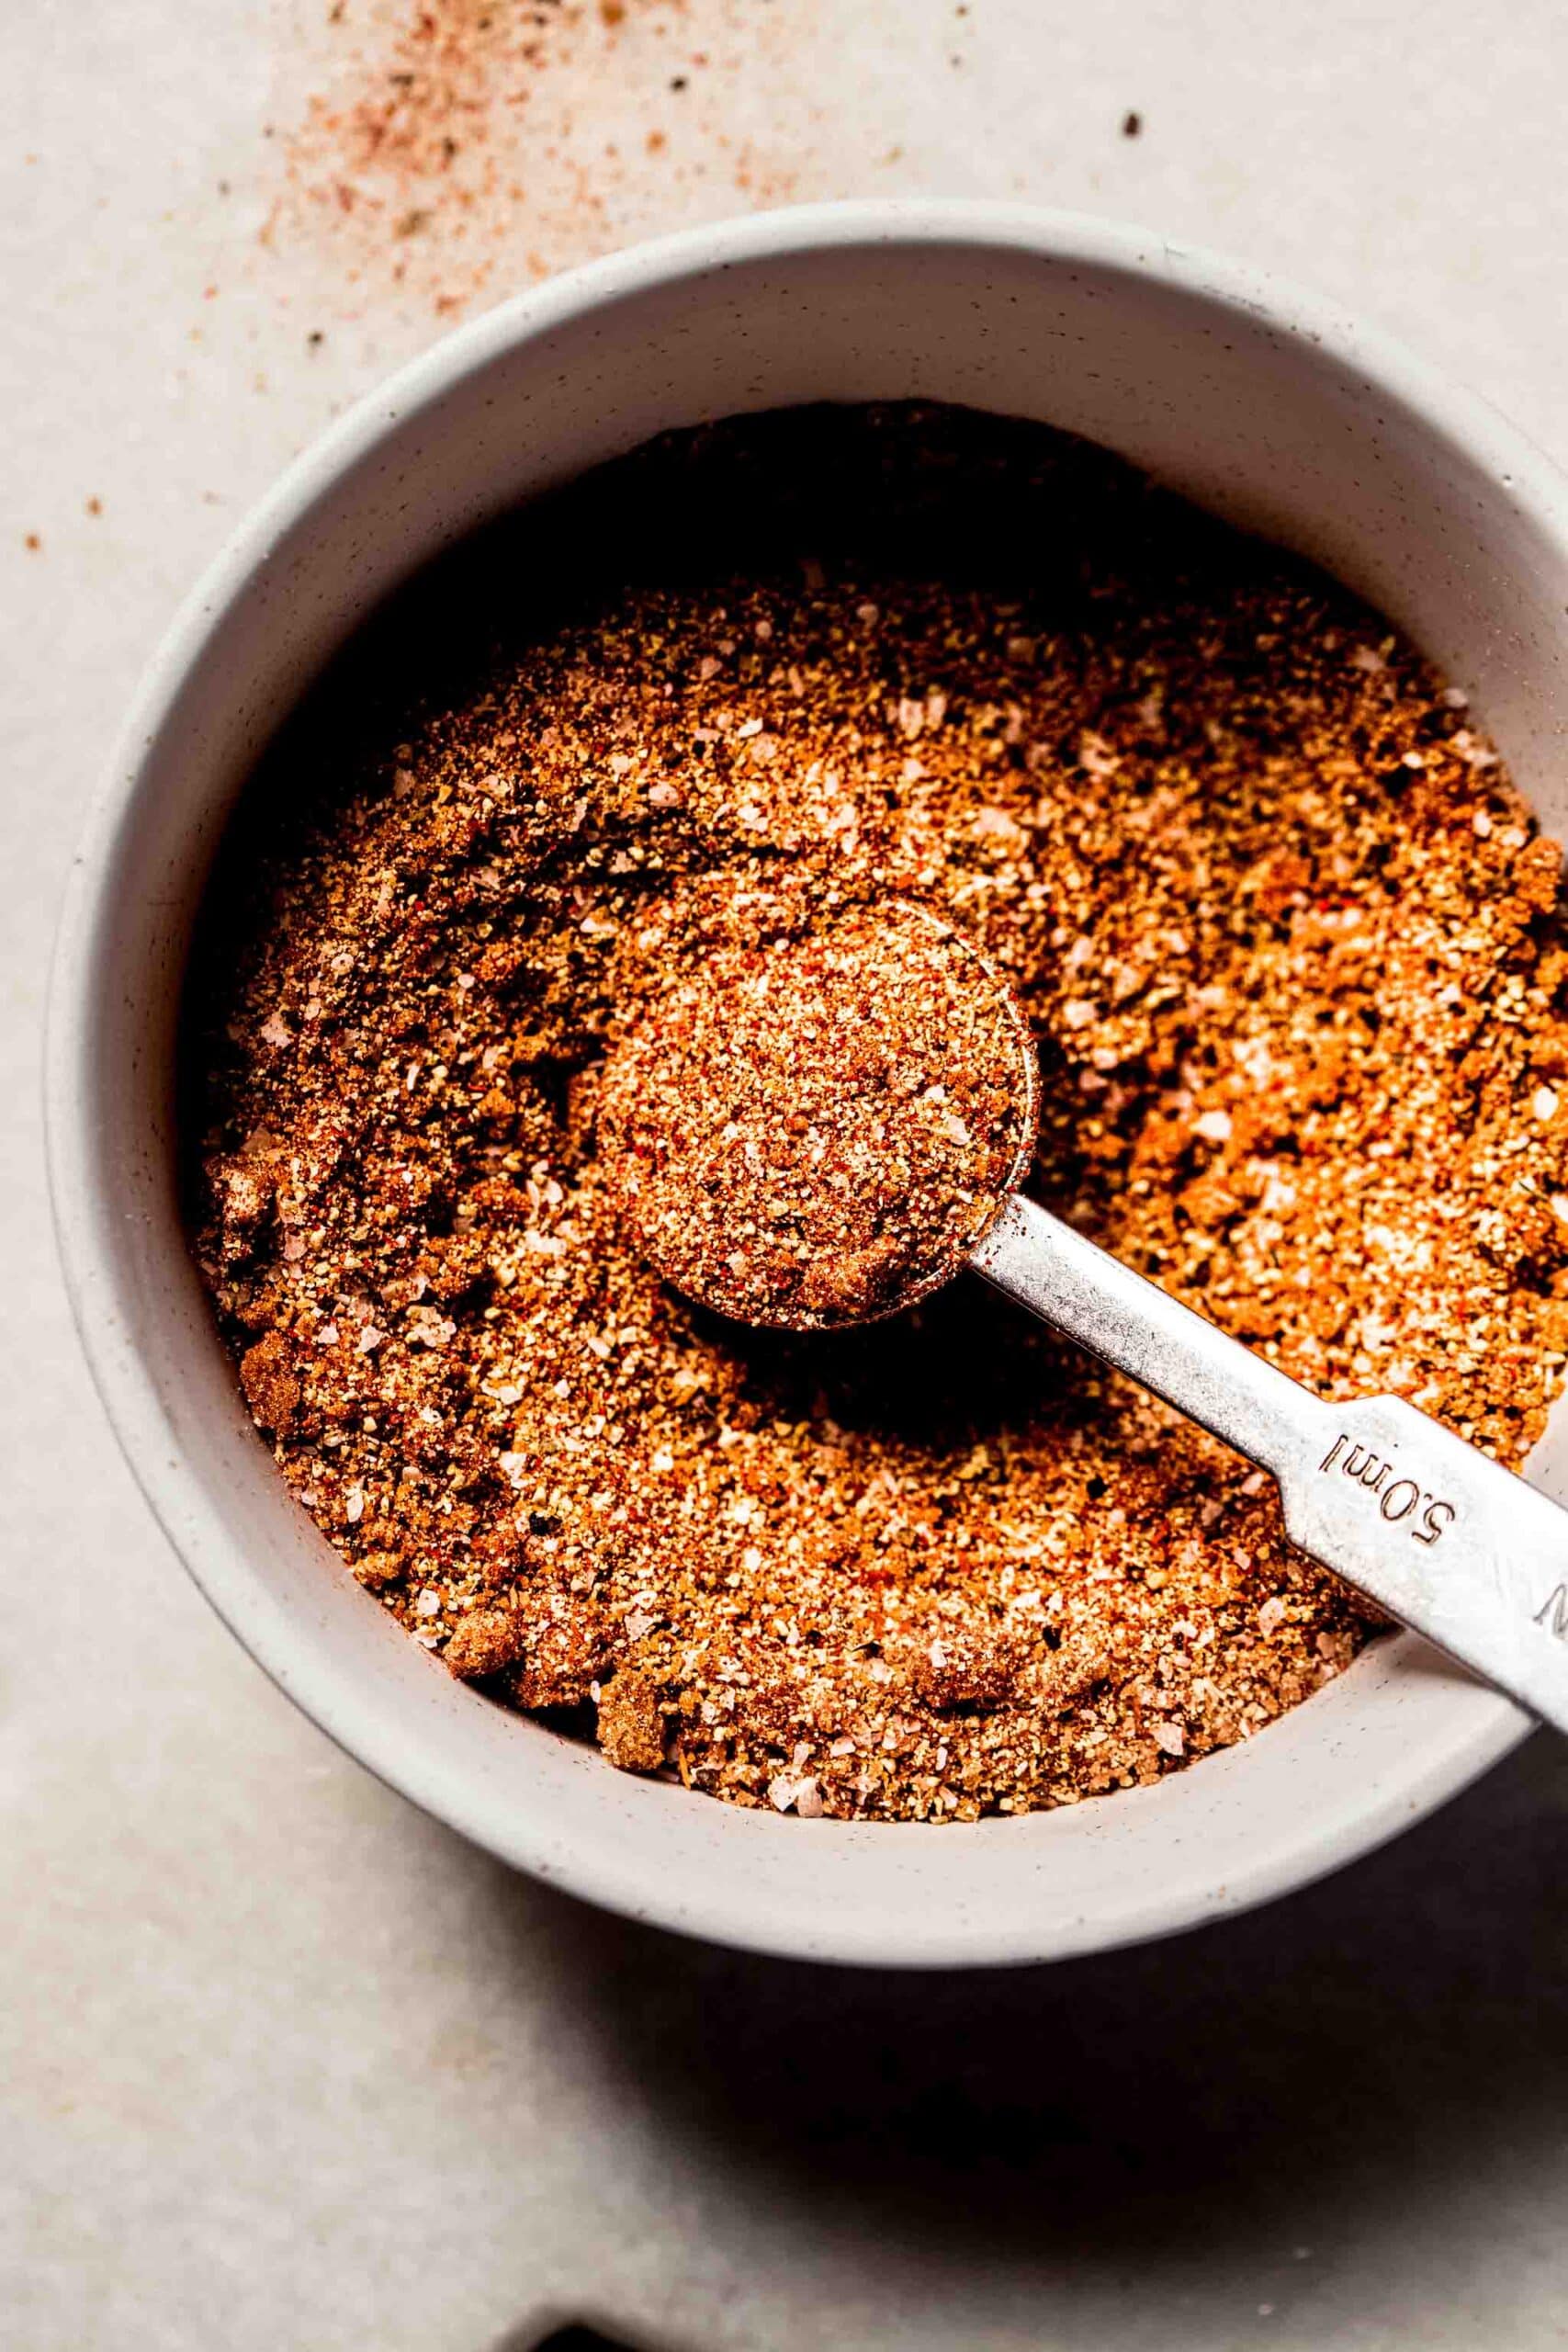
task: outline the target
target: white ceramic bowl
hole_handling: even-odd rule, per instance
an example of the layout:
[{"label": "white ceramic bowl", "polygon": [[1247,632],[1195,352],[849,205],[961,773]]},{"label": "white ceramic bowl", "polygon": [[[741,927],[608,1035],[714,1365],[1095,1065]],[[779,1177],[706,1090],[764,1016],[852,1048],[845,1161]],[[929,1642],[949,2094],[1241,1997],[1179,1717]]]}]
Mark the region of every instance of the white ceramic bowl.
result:
[{"label": "white ceramic bowl", "polygon": [[[625,1913],[740,1946],[848,1962],[925,1965],[1035,1961],[1147,1938],[1258,1902],[1361,1853],[1440,1802],[1520,1738],[1525,1719],[1404,1636],[1373,1645],[1343,1678],[1250,1742],[1146,1789],[1032,1817],[947,1827],[811,1823],[743,1811],[613,1770],[592,1751],[502,1712],[443,1673],[356,1585],[288,1494],[243,1408],[183,1241],[176,1204],[171,1086],[175,1008],[192,917],[220,830],[254,757],[306,683],[387,588],[475,523],[669,426],[786,402],[921,396],[1043,419],[1105,442],[1204,503],[1314,557],[1379,605],[1465,685],[1548,824],[1563,819],[1562,672],[1568,587],[1568,490],[1553,468],[1488,410],[1330,309],[1160,239],[1091,220],[988,206],[850,204],[750,219],[633,250],[560,278],[461,330],[363,402],[289,472],[201,583],[151,667],[72,880],[54,978],[47,1090],[57,1220],[72,1299],[100,1390],[135,1474],[189,1570],[262,1667],[336,1740],[412,1799],[511,1862]],[[1533,1475],[1567,1494],[1561,1430],[1538,1454]]]}]

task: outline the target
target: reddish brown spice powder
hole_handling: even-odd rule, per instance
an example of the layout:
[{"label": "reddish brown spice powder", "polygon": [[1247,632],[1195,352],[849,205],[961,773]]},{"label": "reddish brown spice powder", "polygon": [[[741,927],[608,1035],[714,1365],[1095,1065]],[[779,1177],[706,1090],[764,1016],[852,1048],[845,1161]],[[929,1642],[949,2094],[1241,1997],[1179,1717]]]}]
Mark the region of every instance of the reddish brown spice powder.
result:
[{"label": "reddish brown spice powder", "polygon": [[612,1057],[604,1075],[597,1125],[599,1151],[631,1238],[659,1272],[690,1297],[734,1319],[796,1329],[829,1329],[876,1318],[954,1274],[1030,1162],[1035,1125],[1032,1053],[1021,1011],[951,926],[907,902],[836,915],[821,891],[806,897],[795,919],[803,933],[711,956],[651,1010]]},{"label": "reddish brown spice powder", "polygon": [[796,161],[784,157],[805,105],[802,79],[811,32],[799,1],[760,10],[748,0],[332,0],[307,46],[281,60],[276,122],[269,128],[271,195],[260,237],[264,247],[290,254],[295,297],[301,254],[313,254],[332,270],[317,298],[383,314],[389,302],[448,317],[636,235],[650,207],[665,227],[710,215],[720,190],[733,202],[781,203],[795,193]]},{"label": "reddish brown spice powder", "polygon": [[1568,976],[1557,866],[1463,703],[1386,624],[1316,572],[1155,491],[1110,457],[1031,425],[897,409],[798,413],[680,436],[600,475],[445,569],[349,655],[268,763],[230,848],[190,1004],[196,1246],[247,1396],[289,1484],[355,1573],[423,1644],[496,1699],[598,1736],[606,1758],[748,1805],[934,1822],[1048,1805],[1146,1780],[1255,1731],[1347,1667],[1370,1629],[1359,1604],[1284,1541],[1272,1485],[1180,1419],[967,1280],[864,1330],[750,1332],[666,1287],[626,1236],[599,1136],[607,1064],[710,959],[764,957],[807,907],[934,906],[1013,979],[1043,1057],[1043,1124],[1030,1188],[1082,1228],[1323,1395],[1401,1393],[1517,1465],[1560,1384],[1568,1320]]}]

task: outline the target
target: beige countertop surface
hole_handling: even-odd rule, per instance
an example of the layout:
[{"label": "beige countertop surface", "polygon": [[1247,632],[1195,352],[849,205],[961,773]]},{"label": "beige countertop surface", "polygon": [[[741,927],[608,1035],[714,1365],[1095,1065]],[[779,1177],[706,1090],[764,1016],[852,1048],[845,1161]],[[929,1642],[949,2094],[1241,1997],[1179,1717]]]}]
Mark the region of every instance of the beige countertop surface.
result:
[{"label": "beige countertop surface", "polygon": [[4,1641],[0,1647],[0,2340],[21,2352],[522,2352],[564,2317],[670,2352],[1225,2350],[1529,2352],[1568,2341],[1562,2212],[1568,2196],[1568,1751],[1541,1738],[1397,1847],[1263,1914],[1157,1948],[1042,1973],[897,1980],[727,1956],[615,1921],[510,1875],[372,1781],[273,1692],[189,1587],[123,1469],[77,1356],[51,1252],[36,1109],[45,971],[55,908],[82,813],[138,673],[181,594],[254,497],[343,404],[459,317],[547,271],[650,232],[764,203],[870,192],[1008,195],[1135,220],[1309,281],[1404,335],[1568,458],[1567,187],[1561,150],[1568,14],[1537,0],[1486,13],[1448,0],[632,0],[606,7],[468,0],[13,0],[4,26],[0,873],[4,1058]]}]

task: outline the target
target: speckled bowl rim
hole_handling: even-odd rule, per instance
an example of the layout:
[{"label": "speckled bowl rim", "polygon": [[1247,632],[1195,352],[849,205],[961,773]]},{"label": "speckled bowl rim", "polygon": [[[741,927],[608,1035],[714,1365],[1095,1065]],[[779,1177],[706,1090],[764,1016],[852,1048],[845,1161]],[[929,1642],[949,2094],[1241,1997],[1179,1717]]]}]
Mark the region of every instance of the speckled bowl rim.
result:
[{"label": "speckled bowl rim", "polygon": [[[656,1848],[555,1836],[548,1822],[499,1808],[491,1792],[424,1770],[417,1739],[389,1733],[345,1669],[258,1603],[256,1581],[187,1464],[170,1450],[165,1418],[137,1344],[111,1313],[115,1251],[96,1191],[88,1046],[92,974],[114,923],[113,866],[123,827],[134,822],[141,760],[226,611],[289,527],[399,424],[502,352],[601,306],[729,265],[838,247],[916,243],[1017,252],[1148,277],[1226,313],[1265,322],[1280,346],[1330,352],[1503,483],[1568,562],[1568,488],[1553,465],[1482,400],[1450,385],[1396,343],[1325,302],[1234,262],[1122,224],[1009,205],[947,201],[857,201],[798,208],[698,228],[615,254],[515,298],[452,334],[366,396],[299,458],[243,523],[187,598],[149,666],[118,741],[69,878],[51,975],[44,1075],[50,1174],[58,1243],[72,1307],[93,1376],[133,1476],[190,1574],[262,1668],[333,1738],[395,1789],[505,1860],[626,1915],[734,1946],[858,1964],[927,1966],[1019,1964],[1142,1941],[1258,1905],[1363,1855],[1461,1790],[1527,1736],[1529,1721],[1503,1698],[1453,1677],[1442,1737],[1425,1736],[1404,1772],[1367,1790],[1365,1804],[1319,1819],[1307,1789],[1247,1864],[1217,1882],[1198,1865],[1162,1887],[1129,1888],[1111,1917],[971,1920],[802,1921],[711,1874],[701,1886],[671,1876]],[[1427,1672],[1431,1659],[1406,1635],[1365,1653],[1344,1679]],[[877,1828],[877,1837],[949,1840],[1023,1828],[994,1822],[969,1828]],[[812,1825],[746,1815],[778,1838],[812,1835]],[[1112,1838],[1116,1809],[1139,1801],[1138,1792],[1096,1803]],[[1193,1776],[1220,1769],[1220,1757],[1196,1765]]]}]

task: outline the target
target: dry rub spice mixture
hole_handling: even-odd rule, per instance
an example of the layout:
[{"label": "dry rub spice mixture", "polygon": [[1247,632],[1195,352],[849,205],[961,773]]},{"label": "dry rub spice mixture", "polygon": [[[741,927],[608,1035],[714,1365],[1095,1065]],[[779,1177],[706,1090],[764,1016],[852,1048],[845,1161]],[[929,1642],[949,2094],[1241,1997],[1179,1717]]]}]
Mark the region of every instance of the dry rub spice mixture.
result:
[{"label": "dry rub spice mixture", "polygon": [[1564,1360],[1568,1266],[1568,948],[1556,910],[1558,868],[1464,705],[1382,620],[1309,568],[1207,520],[1104,455],[1041,429],[942,411],[801,412],[657,444],[457,559],[363,641],[273,754],[231,842],[190,1006],[196,1243],[252,1409],[291,1487],[357,1577],[423,1645],[498,1700],[595,1736],[612,1763],[803,1815],[974,1819],[1142,1782],[1257,1730],[1347,1667],[1371,1627],[1362,1609],[1284,1543],[1271,1484],[1167,1410],[964,1279],[881,1325],[800,1336],[728,1325],[662,1285],[622,1234],[594,1145],[604,1057],[706,957],[767,953],[805,899],[823,913],[898,895],[944,910],[1013,978],[1037,1035],[1045,1083],[1034,1190],[1074,1222],[1323,1394],[1401,1393],[1515,1465],[1539,1432]]},{"label": "dry rub spice mixture", "polygon": [[803,893],[788,932],[765,946],[715,950],[649,1011],[609,1058],[603,1081],[596,1136],[608,1185],[651,1265],[689,1296],[734,1319],[798,1329],[837,1328],[887,1313],[953,1273],[989,1225],[1032,1152],[1035,1106],[1027,1025],[1017,1002],[949,925],[903,900],[829,918],[822,888]]}]

